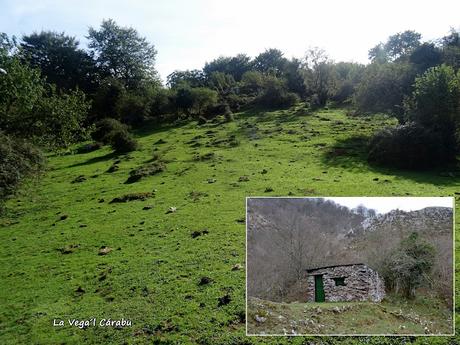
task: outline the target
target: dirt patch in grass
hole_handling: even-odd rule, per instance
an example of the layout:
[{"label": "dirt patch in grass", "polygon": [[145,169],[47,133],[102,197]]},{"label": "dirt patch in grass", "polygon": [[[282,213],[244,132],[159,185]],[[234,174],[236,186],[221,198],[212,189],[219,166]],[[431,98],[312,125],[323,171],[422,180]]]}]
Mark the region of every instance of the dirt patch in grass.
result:
[{"label": "dirt patch in grass", "polygon": [[114,198],[110,203],[110,204],[115,203],[123,203],[131,201],[139,200],[143,201],[153,196],[154,195],[150,192],[142,192],[138,193],[131,193],[123,195],[124,196]]}]

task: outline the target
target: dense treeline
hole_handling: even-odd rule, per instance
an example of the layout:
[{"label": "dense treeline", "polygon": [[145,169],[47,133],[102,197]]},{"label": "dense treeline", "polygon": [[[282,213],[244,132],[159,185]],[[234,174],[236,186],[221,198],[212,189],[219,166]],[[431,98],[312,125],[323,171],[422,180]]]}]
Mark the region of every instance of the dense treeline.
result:
[{"label": "dense treeline", "polygon": [[[117,152],[125,152],[136,149],[137,144],[128,129],[142,125],[147,120],[157,122],[172,122],[191,118],[203,123],[215,118],[231,122],[234,112],[246,107],[285,108],[304,101],[306,112],[328,105],[348,106],[354,114],[386,113],[399,119],[400,125],[377,134],[370,144],[369,158],[371,162],[405,168],[423,168],[435,163],[442,164],[454,160],[458,148],[460,79],[458,70],[460,65],[460,43],[459,32],[453,30],[443,38],[432,42],[422,42],[420,33],[407,31],[390,36],[386,42],[377,45],[369,51],[370,64],[366,65],[356,63],[332,61],[323,50],[317,48],[309,49],[303,57],[287,59],[279,49],[268,49],[253,58],[245,54],[222,56],[208,62],[199,70],[173,71],[163,85],[155,69],[156,48],[134,29],[120,26],[112,20],[104,20],[98,28],[90,28],[87,35],[88,45],[84,49],[76,38],[63,33],[48,31],[35,32],[17,39],[0,33],[0,129],[6,136],[28,140],[38,147],[48,149],[67,147],[71,144],[89,139],[92,132],[106,130],[104,143],[112,145]],[[425,155],[414,155],[421,151]]]}]

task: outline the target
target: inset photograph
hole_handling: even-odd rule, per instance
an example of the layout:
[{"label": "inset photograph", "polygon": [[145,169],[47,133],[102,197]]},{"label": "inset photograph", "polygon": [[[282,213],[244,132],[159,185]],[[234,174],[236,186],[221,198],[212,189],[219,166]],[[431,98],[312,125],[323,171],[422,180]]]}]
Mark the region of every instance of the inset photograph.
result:
[{"label": "inset photograph", "polygon": [[247,198],[247,335],[450,335],[454,333],[453,297],[454,285],[453,264],[454,222],[453,211],[454,199],[450,197],[325,197],[321,198]]}]

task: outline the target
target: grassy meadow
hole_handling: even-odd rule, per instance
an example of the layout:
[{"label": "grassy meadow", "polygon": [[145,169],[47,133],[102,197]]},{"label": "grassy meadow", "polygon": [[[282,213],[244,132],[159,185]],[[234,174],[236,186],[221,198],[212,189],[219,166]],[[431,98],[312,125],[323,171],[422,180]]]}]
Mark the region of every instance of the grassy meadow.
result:
[{"label": "grassy meadow", "polygon": [[[115,156],[108,146],[90,153],[62,152],[49,155],[47,171],[38,181],[32,181],[7,203],[8,212],[0,221],[0,305],[0,344],[144,344],[304,344],[305,338],[245,337],[245,197],[254,196],[460,196],[460,171],[452,169],[423,172],[399,171],[368,166],[365,157],[366,138],[382,127],[395,124],[396,120],[385,116],[351,117],[342,109],[331,109],[310,113],[301,105],[287,110],[270,111],[252,110],[236,114],[233,122],[212,122],[198,127],[196,122],[173,126],[145,128],[135,134],[142,148],[127,155]],[[132,326],[119,329],[111,327],[53,327],[53,319],[122,318],[132,320]],[[132,183],[126,183],[131,170],[152,164],[152,160],[162,160],[166,169]],[[343,343],[382,344],[403,343],[401,338],[324,338],[323,344]],[[460,339],[442,337],[404,338],[417,344],[453,344]],[[129,194],[142,199],[123,202],[111,202]]]}]

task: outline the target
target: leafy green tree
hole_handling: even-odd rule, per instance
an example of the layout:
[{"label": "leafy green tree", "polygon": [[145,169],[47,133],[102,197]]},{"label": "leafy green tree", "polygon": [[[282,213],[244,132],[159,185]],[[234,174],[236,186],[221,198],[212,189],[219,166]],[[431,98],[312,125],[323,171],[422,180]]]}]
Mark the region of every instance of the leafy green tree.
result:
[{"label": "leafy green tree", "polygon": [[96,72],[93,60],[84,50],[79,48],[79,42],[73,37],[60,33],[49,31],[43,31],[41,32],[23,36],[20,46],[19,54],[23,60],[27,61],[32,67],[40,69],[42,76],[46,77],[47,82],[51,83],[56,85],[58,89],[69,90],[77,87],[88,93],[93,92],[96,86]]},{"label": "leafy green tree", "polygon": [[348,62],[340,62],[333,65],[333,70],[334,86],[331,97],[332,100],[338,103],[343,103],[351,101],[352,97],[356,90],[363,77],[365,69],[365,66],[361,64]]},{"label": "leafy green tree", "polygon": [[307,93],[310,96],[315,96],[318,100],[320,106],[324,106],[332,93],[334,87],[333,68],[333,64],[323,49],[315,47],[308,50],[305,57],[305,81]]},{"label": "leafy green tree", "polygon": [[442,55],[442,59],[444,63],[451,66],[457,71],[460,67],[460,32],[452,28],[450,34],[446,36],[441,39]]},{"label": "leafy green tree", "polygon": [[221,97],[224,97],[231,93],[236,86],[236,83],[234,79],[231,75],[220,72],[213,72],[209,77],[208,83],[209,87],[217,91]]},{"label": "leafy green tree", "polygon": [[287,63],[287,59],[283,57],[283,53],[279,49],[275,49],[271,48],[272,49],[267,49],[262,53],[261,53],[255,58],[253,63],[254,65],[254,69],[264,74],[268,74],[277,77],[283,76]]},{"label": "leafy green tree", "polygon": [[154,46],[147,41],[145,37],[141,37],[137,31],[130,27],[120,27],[111,19],[104,20],[98,30],[91,27],[87,37],[89,41],[88,45],[96,62],[96,64],[103,72],[104,76],[112,77],[121,80],[127,88],[135,88],[142,80],[149,79],[155,79],[157,74],[154,68],[155,59],[157,52]]},{"label": "leafy green tree", "polygon": [[387,113],[397,116],[404,123],[404,109],[403,104],[404,98],[411,95],[413,88],[413,83],[416,73],[412,65],[405,63],[388,63],[382,64],[372,63],[366,67],[361,81],[357,87],[353,99],[354,104],[358,112],[363,113]]},{"label": "leafy green tree", "polygon": [[114,78],[108,77],[102,81],[93,98],[93,100],[91,112],[92,122],[105,118],[115,118],[119,119],[117,108],[118,101],[123,98],[127,91],[123,84],[120,80]]},{"label": "leafy green tree", "polygon": [[389,37],[386,43],[380,43],[371,49],[369,51],[369,58],[374,62],[383,63],[389,61],[393,61],[404,58],[408,57],[420,44],[421,34],[410,30],[406,30],[406,31],[395,34]]},{"label": "leafy green tree", "polygon": [[419,237],[418,233],[414,232],[400,243],[399,247],[390,253],[384,260],[384,276],[388,287],[397,293],[402,292],[405,297],[414,299],[416,288],[426,282],[434,264],[435,256],[435,248],[430,244]]},{"label": "leafy green tree", "polygon": [[255,96],[261,93],[264,87],[264,77],[261,72],[255,71],[248,71],[242,76],[241,85],[241,89],[243,93]]},{"label": "leafy green tree", "polygon": [[408,116],[411,120],[424,126],[431,129],[442,132],[446,139],[451,141],[450,147],[454,147],[454,138],[456,130],[460,124],[460,73],[456,74],[452,66],[442,65],[431,68],[415,80],[415,88],[410,101],[406,103],[406,108]]},{"label": "leafy green tree", "polygon": [[166,84],[171,88],[175,88],[184,83],[187,83],[191,87],[201,87],[205,86],[206,82],[206,77],[203,71],[194,69],[196,70],[191,70],[179,71],[177,70],[168,75]]},{"label": "leafy green tree", "polygon": [[203,70],[206,76],[210,76],[214,72],[220,72],[231,75],[238,83],[240,81],[244,73],[249,71],[254,68],[250,57],[245,54],[239,54],[233,57],[224,57],[222,56],[210,62],[207,62],[204,67]]},{"label": "leafy green tree", "polygon": [[193,102],[192,106],[192,110],[193,114],[198,115],[203,115],[210,107],[216,106],[218,99],[218,93],[214,90],[208,88],[200,87],[198,88],[191,88],[191,95]]},{"label": "leafy green tree", "polygon": [[5,71],[0,77],[0,127],[8,134],[30,139],[41,145],[51,147],[64,147],[86,136],[84,126],[89,105],[83,92],[77,90],[66,93],[57,92],[54,87],[46,83],[41,77],[39,71],[24,64],[16,57],[0,56],[0,64]]},{"label": "leafy green tree", "polygon": [[411,54],[409,58],[410,62],[415,65],[419,73],[423,73],[425,71],[429,68],[441,64],[442,58],[442,51],[432,43],[424,43],[414,49]]}]

